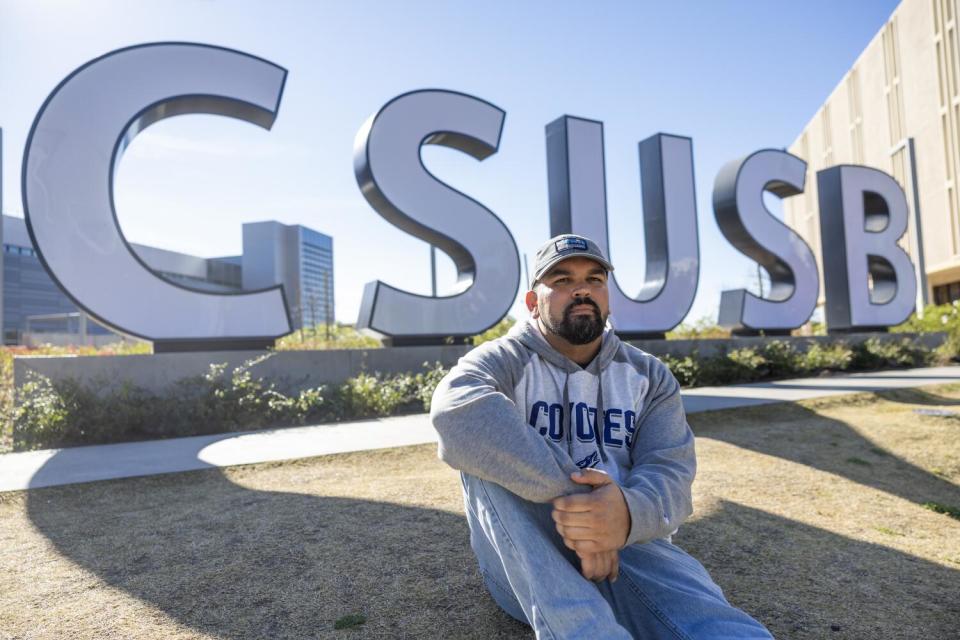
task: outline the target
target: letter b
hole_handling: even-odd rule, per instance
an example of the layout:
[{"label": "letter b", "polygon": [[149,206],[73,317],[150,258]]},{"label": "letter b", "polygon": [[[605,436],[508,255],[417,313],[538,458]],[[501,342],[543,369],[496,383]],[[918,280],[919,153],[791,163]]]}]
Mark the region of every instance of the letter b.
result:
[{"label": "letter b", "polygon": [[[914,309],[916,296],[916,276],[910,259],[897,242],[907,229],[908,211],[905,195],[897,182],[890,176],[878,170],[860,166],[842,165],[817,172],[818,182],[826,307],[826,322],[830,331],[851,331],[876,329],[902,323]],[[873,280],[870,288],[868,276]]]}]

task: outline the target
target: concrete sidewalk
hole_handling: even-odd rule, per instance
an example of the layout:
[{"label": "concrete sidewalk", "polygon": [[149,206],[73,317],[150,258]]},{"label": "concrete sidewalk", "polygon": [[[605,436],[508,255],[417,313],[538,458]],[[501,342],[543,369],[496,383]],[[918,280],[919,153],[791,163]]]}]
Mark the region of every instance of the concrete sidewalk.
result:
[{"label": "concrete sidewalk", "polygon": [[[143,442],[91,446],[6,454],[0,455],[0,492],[111,479],[310,457],[329,454],[436,442],[436,435],[425,413],[409,416],[344,423],[181,438]],[[684,406],[689,413],[878,390],[960,382],[960,367],[928,368],[864,373],[720,387],[702,387],[683,391]]]}]

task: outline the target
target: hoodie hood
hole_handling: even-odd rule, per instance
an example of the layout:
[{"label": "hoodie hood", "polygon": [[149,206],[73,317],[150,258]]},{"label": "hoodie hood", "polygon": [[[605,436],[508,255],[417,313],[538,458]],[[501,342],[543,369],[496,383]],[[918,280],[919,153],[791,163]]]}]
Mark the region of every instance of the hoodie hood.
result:
[{"label": "hoodie hood", "polygon": [[600,349],[598,353],[585,369],[578,364],[554,349],[543,336],[535,319],[530,318],[525,321],[519,321],[508,332],[507,337],[517,341],[527,348],[535,352],[546,361],[568,373],[574,373],[583,370],[598,376],[605,370],[619,349],[621,342],[608,322],[604,331]]}]

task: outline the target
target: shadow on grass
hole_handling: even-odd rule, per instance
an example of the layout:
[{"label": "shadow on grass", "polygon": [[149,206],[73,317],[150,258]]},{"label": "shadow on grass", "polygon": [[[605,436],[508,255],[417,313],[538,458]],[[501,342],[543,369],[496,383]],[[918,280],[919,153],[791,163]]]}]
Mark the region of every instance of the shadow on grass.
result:
[{"label": "shadow on grass", "polygon": [[363,500],[250,490],[231,481],[217,469],[178,474],[35,490],[28,492],[28,518],[65,558],[93,572],[109,585],[154,606],[180,624],[220,638],[293,638],[340,637],[348,631],[334,631],[335,621],[351,614],[363,614],[367,623],[348,632],[353,637],[528,637],[527,627],[503,614],[485,592],[469,544],[465,518],[444,511]]},{"label": "shadow on grass", "polygon": [[[151,605],[182,625],[219,638],[401,637],[530,638],[530,630],[503,614],[488,596],[478,576],[464,517],[450,512],[364,500],[251,490],[236,483],[216,469],[196,472],[35,490],[28,493],[28,514],[33,524],[65,558],[92,572],[111,587]],[[832,625],[840,625],[844,638],[948,637],[960,612],[954,596],[960,573],[894,550],[854,540],[734,503],[722,503],[718,510],[683,527],[675,541],[704,562],[732,602],[760,619],[778,637],[824,638]],[[334,631],[334,621],[350,614],[364,614],[367,623],[350,631]]]},{"label": "shadow on grass", "polygon": [[[741,408],[735,412],[721,411],[690,415],[688,419],[696,435],[723,441],[745,449],[777,457],[833,474],[921,505],[930,501],[960,506],[960,487],[894,454],[861,435],[845,422],[824,416],[809,408],[793,403]],[[918,416],[906,415],[909,421]],[[882,392],[883,398],[892,392]],[[934,398],[933,394],[924,395]]]},{"label": "shadow on grass", "polygon": [[777,638],[941,638],[956,637],[960,603],[956,597],[960,572],[889,548],[856,540],[731,502],[721,502],[718,510],[681,528],[674,542],[702,561],[730,600],[762,621]]},{"label": "shadow on grass", "polygon": [[899,403],[932,406],[955,406],[960,405],[960,399],[941,395],[917,388],[909,388],[907,389],[901,389],[884,391],[878,394],[883,398],[890,401]]}]

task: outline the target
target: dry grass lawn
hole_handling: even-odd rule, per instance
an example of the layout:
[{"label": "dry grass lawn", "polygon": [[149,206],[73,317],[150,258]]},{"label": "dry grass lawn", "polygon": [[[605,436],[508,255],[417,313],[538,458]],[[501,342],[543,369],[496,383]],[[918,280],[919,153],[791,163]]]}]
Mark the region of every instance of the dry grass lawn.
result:
[{"label": "dry grass lawn", "polygon": [[[437,461],[433,445],[155,477],[0,494],[0,638],[528,638],[533,634],[498,610],[483,588],[468,544],[457,475]],[[924,507],[925,502],[960,508],[960,417],[919,415],[914,409],[960,408],[960,385],[700,414],[689,420],[698,436],[699,474],[694,486],[696,513],[674,540],[705,564],[731,601],[766,623],[778,638],[960,638],[960,521]],[[366,622],[336,631],[335,622],[354,613]]]}]

